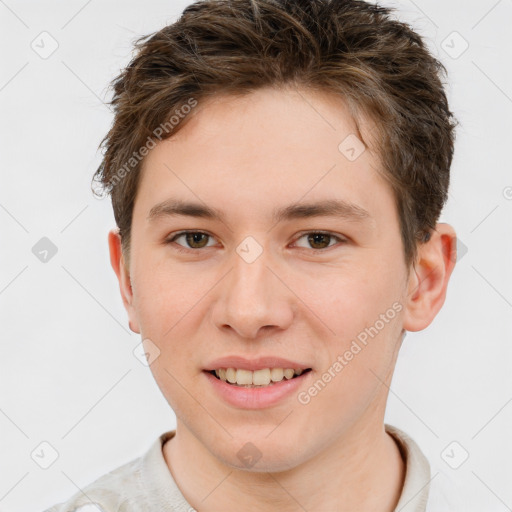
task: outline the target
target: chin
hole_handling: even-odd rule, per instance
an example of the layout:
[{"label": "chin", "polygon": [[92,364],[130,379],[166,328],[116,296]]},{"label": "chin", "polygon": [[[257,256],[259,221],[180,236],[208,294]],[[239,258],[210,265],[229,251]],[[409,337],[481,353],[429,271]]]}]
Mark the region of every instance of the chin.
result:
[{"label": "chin", "polygon": [[236,456],[233,458],[230,453],[228,458],[219,458],[223,463],[237,470],[244,471],[251,473],[277,473],[290,470],[300,465],[303,461],[303,455],[295,453],[293,457],[289,457],[292,452],[288,451],[280,455],[264,450],[260,452],[261,457],[253,463],[249,462],[243,462]]},{"label": "chin", "polygon": [[280,472],[292,469],[306,460],[305,452],[308,448],[304,444],[304,436],[287,430],[283,428],[281,432],[277,432],[281,427],[272,432],[272,428],[276,429],[275,425],[271,428],[260,428],[256,430],[254,426],[249,429],[243,429],[243,435],[239,431],[229,430],[234,435],[228,446],[224,447],[215,446],[209,449],[219,461],[235,469],[257,473],[270,472]]}]

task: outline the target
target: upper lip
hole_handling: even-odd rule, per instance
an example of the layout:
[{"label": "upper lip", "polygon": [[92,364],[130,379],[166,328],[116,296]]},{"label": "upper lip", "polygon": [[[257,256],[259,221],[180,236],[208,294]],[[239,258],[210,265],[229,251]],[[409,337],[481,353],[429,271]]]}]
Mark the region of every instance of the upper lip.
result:
[{"label": "upper lip", "polygon": [[204,370],[209,371],[216,370],[222,368],[233,368],[254,371],[268,368],[299,369],[305,370],[312,367],[295,361],[289,360],[274,356],[263,356],[253,359],[248,359],[241,356],[228,356],[211,361]]}]

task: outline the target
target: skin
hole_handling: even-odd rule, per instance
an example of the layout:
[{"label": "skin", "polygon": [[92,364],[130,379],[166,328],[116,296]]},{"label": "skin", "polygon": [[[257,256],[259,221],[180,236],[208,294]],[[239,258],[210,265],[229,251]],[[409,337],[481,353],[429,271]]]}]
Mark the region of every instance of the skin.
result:
[{"label": "skin", "polygon": [[[131,330],[156,344],[161,354],[149,367],[177,418],[177,435],[162,448],[169,469],[188,503],[201,512],[245,510],[290,511],[393,511],[402,491],[405,466],[394,439],[384,431],[384,411],[403,331],[419,331],[429,326],[444,303],[449,278],[455,265],[455,230],[448,224],[438,223],[430,241],[420,246],[414,267],[405,266],[397,211],[391,189],[379,171],[379,157],[368,148],[354,161],[349,161],[337,147],[356,128],[344,102],[327,94],[289,90],[261,89],[245,97],[219,96],[200,105],[175,136],[158,144],[146,157],[134,208],[130,261],[125,260],[116,228],[108,234],[111,262],[118,279]],[[308,405],[302,405],[295,394],[270,408],[246,411],[229,405],[215,393],[202,371],[212,359],[229,355],[247,356],[274,355],[305,363],[313,368],[300,390],[307,390],[349,347],[358,334],[378,320],[396,301],[403,307]],[[341,198],[367,210],[372,217],[364,224],[333,216],[290,220],[275,224],[269,217],[274,208],[299,202],[313,202]],[[203,203],[223,211],[226,221],[180,216],[147,219],[151,207],[171,197]],[[263,253],[250,265],[236,253],[236,247],[249,235],[262,247]],[[236,455],[249,440],[262,453],[261,459],[248,471]],[[198,230],[212,236],[187,241],[184,236],[168,244],[165,240],[181,230]],[[347,242],[332,237],[308,242],[308,232],[329,231]],[[370,123],[362,125],[362,133],[370,133]]]}]

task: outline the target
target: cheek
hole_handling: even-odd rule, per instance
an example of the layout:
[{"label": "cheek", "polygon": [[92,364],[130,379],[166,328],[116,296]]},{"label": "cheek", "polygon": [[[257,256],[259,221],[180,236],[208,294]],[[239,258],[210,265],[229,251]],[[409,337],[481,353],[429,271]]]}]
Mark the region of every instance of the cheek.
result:
[{"label": "cheek", "polygon": [[342,265],[334,267],[326,267],[316,272],[314,276],[304,274],[297,280],[293,290],[304,304],[304,315],[310,316],[314,313],[323,324],[330,337],[335,336],[336,342],[343,346],[342,341],[356,335],[369,322],[375,320],[375,316],[380,307],[381,285],[364,262],[344,261]]},{"label": "cheek", "polygon": [[388,382],[396,359],[397,345],[395,341],[400,332],[400,322],[391,320],[379,331],[373,329],[374,325],[360,332],[359,337],[334,338],[327,348],[329,355],[327,364],[317,373],[311,387],[305,390],[310,399],[311,415],[322,419],[322,423],[326,430],[337,431],[343,424],[342,418],[358,418],[367,411],[385,406],[385,386],[383,382]]},{"label": "cheek", "polygon": [[327,344],[327,350],[330,355],[330,366],[337,360],[343,367],[343,373],[352,377],[347,381],[359,384],[363,381],[376,381],[376,374],[383,377],[389,367],[393,362],[402,327],[403,305],[398,291],[388,290],[386,294],[375,288],[369,288],[359,294],[355,293],[348,299],[332,301],[333,307],[337,310],[332,312],[331,321],[336,334],[330,337],[331,342]]},{"label": "cheek", "polygon": [[154,336],[161,337],[167,333],[172,336],[172,329],[193,307],[201,295],[201,280],[191,278],[187,279],[173,267],[147,263],[139,270],[135,269],[134,278],[136,284],[134,298],[134,305],[138,313],[141,325],[144,332],[150,333]]},{"label": "cheek", "polygon": [[[324,395],[328,403],[337,403],[341,407],[351,405],[357,407],[357,396],[372,396],[380,383],[379,378],[384,380],[395,359],[397,346],[401,330],[403,310],[397,276],[397,269],[389,268],[386,273],[377,265],[364,264],[360,268],[352,265],[350,273],[340,270],[336,279],[325,281],[321,284],[317,281],[308,281],[304,283],[304,293],[308,293],[311,306],[328,328],[323,333],[321,337],[322,348],[326,353],[325,365],[321,372],[329,382],[325,387],[327,391]],[[374,272],[368,271],[373,268]]]},{"label": "cheek", "polygon": [[190,379],[190,365],[197,359],[197,349],[191,329],[192,324],[202,321],[197,316],[200,312],[198,302],[205,292],[195,285],[195,281],[188,281],[167,271],[161,273],[157,268],[137,275],[137,282],[136,308],[143,339],[149,338],[156,347],[158,357],[151,363],[150,368],[157,383],[172,407],[179,408],[179,404],[187,402],[186,396],[182,396],[183,388]]}]

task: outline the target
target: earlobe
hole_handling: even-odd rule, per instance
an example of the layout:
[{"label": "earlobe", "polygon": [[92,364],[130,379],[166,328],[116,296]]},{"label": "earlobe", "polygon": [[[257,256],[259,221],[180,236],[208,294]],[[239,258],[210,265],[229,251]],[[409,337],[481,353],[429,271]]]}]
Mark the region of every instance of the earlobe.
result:
[{"label": "earlobe", "polygon": [[125,264],[124,256],[122,250],[121,239],[118,228],[114,228],[108,232],[108,241],[111,265],[118,279],[123,304],[128,314],[129,320],[129,327],[133,332],[140,333],[140,330],[137,317],[136,312],[133,306],[133,291],[129,271]]},{"label": "earlobe", "polygon": [[448,283],[456,261],[456,233],[451,225],[444,223],[438,223],[429,241],[419,246],[418,251],[418,256],[415,267],[411,272],[408,285],[408,291],[405,300],[405,311],[403,328],[409,331],[419,331],[425,329],[433,320],[443,305],[446,297]]}]

